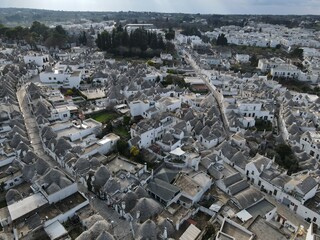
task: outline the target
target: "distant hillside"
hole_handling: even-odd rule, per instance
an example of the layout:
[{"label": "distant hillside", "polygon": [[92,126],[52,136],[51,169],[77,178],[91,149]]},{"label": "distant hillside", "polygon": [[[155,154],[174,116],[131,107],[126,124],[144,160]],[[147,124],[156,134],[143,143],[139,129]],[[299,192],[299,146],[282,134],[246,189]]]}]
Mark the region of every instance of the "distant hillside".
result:
[{"label": "distant hillside", "polygon": [[[131,11],[127,12],[84,12],[62,11],[32,9],[10,8],[0,8],[0,24],[8,26],[31,26],[32,22],[38,21],[47,25],[58,25],[64,22],[75,22],[79,23],[83,20],[90,20],[94,22],[99,22],[103,20],[125,20],[130,23],[138,22],[141,23],[152,23],[159,28],[174,27],[181,27],[182,24],[198,24],[201,30],[205,31],[217,27],[228,25],[245,25],[248,21],[252,20],[256,22],[263,22],[273,24],[282,24],[288,27],[296,27],[302,25],[306,27],[310,27],[319,28],[320,16],[308,15],[299,16],[295,15],[229,15],[205,14],[207,15],[199,14],[167,13],[141,12],[135,12]],[[207,24],[203,24],[202,20],[206,20]]]}]

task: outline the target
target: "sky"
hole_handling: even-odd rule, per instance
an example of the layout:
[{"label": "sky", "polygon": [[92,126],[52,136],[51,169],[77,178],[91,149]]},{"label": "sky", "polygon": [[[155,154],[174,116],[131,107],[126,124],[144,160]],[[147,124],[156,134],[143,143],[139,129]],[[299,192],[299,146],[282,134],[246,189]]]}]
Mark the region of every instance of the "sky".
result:
[{"label": "sky", "polygon": [[215,14],[291,14],[313,14],[320,15],[320,0],[0,0],[0,7],[32,8],[71,11],[141,11],[164,12],[172,13],[176,12],[181,13],[192,13]]}]

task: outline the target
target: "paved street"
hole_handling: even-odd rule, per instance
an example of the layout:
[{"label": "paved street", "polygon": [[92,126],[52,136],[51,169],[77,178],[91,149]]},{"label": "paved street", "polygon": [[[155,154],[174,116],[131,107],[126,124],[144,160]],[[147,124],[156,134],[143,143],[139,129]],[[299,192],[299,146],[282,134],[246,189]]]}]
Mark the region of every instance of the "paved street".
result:
[{"label": "paved street", "polygon": [[221,99],[222,99],[222,95],[220,98],[219,94],[220,94],[211,83],[205,71],[202,70],[195,62],[190,54],[186,53],[188,57],[187,60],[193,68],[199,77],[204,81],[216,100],[220,113],[221,120],[224,126],[224,129],[227,135],[227,139],[229,139],[230,135],[229,126],[227,118],[225,114],[223,103]]},{"label": "paved street", "polygon": [[[106,202],[97,198],[93,193],[87,191],[87,190],[82,184],[78,183],[79,191],[83,192],[87,195],[90,202],[91,207],[97,212],[104,218],[110,222],[113,226],[113,232],[114,236],[118,239],[124,239],[128,240],[133,239],[129,222],[128,222],[121,218],[117,212],[111,208],[107,206]],[[36,121],[34,116],[31,112],[28,103],[26,95],[26,89],[25,85],[18,90],[17,95],[19,103],[25,122],[26,127],[31,145],[37,155],[42,158],[53,167],[59,167],[61,171],[65,172],[63,168],[62,170],[56,161],[46,154],[41,143],[39,132]]]},{"label": "paved street", "polygon": [[113,231],[111,232],[116,238],[118,240],[124,239],[125,240],[129,240],[133,239],[131,230],[130,223],[122,218],[120,216],[112,207],[107,206],[106,201],[104,201],[96,197],[96,195],[91,192],[90,192],[80,183],[78,183],[78,187],[80,191],[84,192],[89,199],[90,199],[90,204],[92,208],[95,212],[97,212],[113,226]]},{"label": "paved street", "polygon": [[58,163],[44,152],[39,133],[39,129],[38,129],[35,117],[30,111],[26,95],[26,88],[24,84],[17,92],[17,96],[22,113],[24,118],[25,124],[31,145],[33,149],[35,154],[42,158],[52,167],[58,166]]}]

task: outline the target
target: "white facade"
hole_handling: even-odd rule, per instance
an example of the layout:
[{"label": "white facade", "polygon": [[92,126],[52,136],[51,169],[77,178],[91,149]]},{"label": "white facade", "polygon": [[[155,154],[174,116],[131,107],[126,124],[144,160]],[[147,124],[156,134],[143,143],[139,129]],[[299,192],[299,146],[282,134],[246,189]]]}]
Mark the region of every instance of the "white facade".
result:
[{"label": "white facade", "polygon": [[130,113],[132,117],[141,116],[143,116],[146,111],[154,106],[154,103],[147,100],[141,101],[143,100],[138,100],[129,103]]},{"label": "white facade", "polygon": [[80,86],[80,82],[82,79],[82,72],[80,71],[73,71],[71,67],[61,66],[57,69],[52,70],[54,71],[49,71],[41,72],[40,75],[40,80],[42,83],[47,84],[51,86],[55,87],[74,88],[72,87],[79,88]]},{"label": "white facade", "polygon": [[174,111],[181,108],[181,100],[178,98],[168,97],[166,97],[159,100],[159,101],[155,103],[155,106],[163,112],[166,111]]},{"label": "white facade", "polygon": [[136,136],[140,137],[140,141],[138,144],[140,148],[146,148],[150,146],[154,143],[162,138],[164,133],[166,129],[170,129],[176,122],[175,121],[172,117],[168,116],[160,121],[160,125],[156,127],[148,126],[148,129],[139,129],[134,125],[130,128],[131,138],[138,137]]},{"label": "white facade", "polygon": [[250,56],[246,54],[236,54],[236,61],[241,62],[239,63],[244,63],[249,62]]},{"label": "white facade", "polygon": [[301,135],[299,146],[300,144],[300,149],[307,153],[313,157],[316,157],[314,158],[319,159],[320,157],[320,134],[317,132],[312,132],[308,131]]},{"label": "white facade", "polygon": [[299,78],[300,72],[301,72],[296,66],[288,64],[283,64],[274,68],[271,68],[271,72],[270,72],[272,76],[277,77],[294,78]]},{"label": "white facade", "polygon": [[254,101],[250,102],[240,102],[237,104],[239,112],[245,117],[249,117],[272,121],[274,116],[272,112],[263,109],[263,103],[259,102],[255,102]]},{"label": "white facade", "polygon": [[49,55],[44,55],[30,54],[32,55],[28,55],[24,56],[24,60],[25,64],[32,63],[33,63],[40,67],[45,67],[43,66],[49,65]]},{"label": "white facade", "polygon": [[259,59],[258,63],[258,67],[256,67],[262,71],[262,72],[266,72],[272,70],[270,69],[275,68],[283,64],[285,64],[285,61],[279,58],[273,58],[271,59]]},{"label": "white facade", "polygon": [[71,115],[69,108],[67,106],[65,107],[61,107],[52,109],[51,111],[51,115],[49,119],[48,120],[54,121],[59,120],[64,121],[68,121],[70,119]]}]

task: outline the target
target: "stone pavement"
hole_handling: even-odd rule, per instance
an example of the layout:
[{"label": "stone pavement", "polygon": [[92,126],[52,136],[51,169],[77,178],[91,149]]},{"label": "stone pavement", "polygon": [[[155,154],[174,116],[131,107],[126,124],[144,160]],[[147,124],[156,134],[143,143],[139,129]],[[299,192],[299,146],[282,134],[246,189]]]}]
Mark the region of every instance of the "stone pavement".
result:
[{"label": "stone pavement", "polygon": [[39,129],[38,129],[35,117],[31,112],[28,103],[26,92],[26,87],[24,84],[17,92],[17,96],[20,107],[25,123],[30,142],[35,154],[42,158],[52,167],[56,167],[59,165],[56,161],[46,154],[44,150],[41,142]]}]

